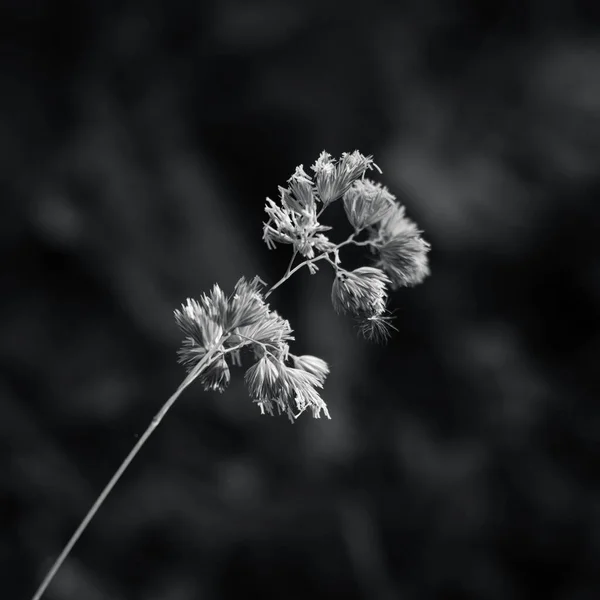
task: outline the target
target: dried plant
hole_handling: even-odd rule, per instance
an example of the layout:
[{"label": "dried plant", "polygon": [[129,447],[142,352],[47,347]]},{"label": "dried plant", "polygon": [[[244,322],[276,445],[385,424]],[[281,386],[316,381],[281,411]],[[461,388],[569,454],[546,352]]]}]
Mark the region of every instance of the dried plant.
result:
[{"label": "dried plant", "polygon": [[[319,394],[330,371],[325,360],[309,355],[297,356],[291,353],[289,344],[294,340],[290,323],[272,309],[266,301],[272,292],[303,267],[307,267],[312,275],[318,271],[320,261],[326,262],[335,270],[330,299],[336,312],[350,315],[356,320],[358,331],[368,339],[382,341],[388,338],[393,325],[387,307],[388,289],[419,284],[429,273],[427,255],[429,248],[414,223],[405,218],[404,209],[386,187],[365,178],[366,171],[378,169],[371,157],[355,151],[336,160],[323,151],[312,167],[315,176],[308,175],[300,165],[289,180],[287,187],[279,187],[279,203],[267,198],[265,208],[268,218],[263,230],[263,239],[271,250],[279,244],[292,245],[292,257],[284,276],[267,290],[264,282],[256,276],[253,280],[240,279],[229,296],[217,285],[197,300],[189,299],[175,314],[175,319],[185,337],[178,355],[188,374],[179,387],[163,406],[104,489],[55,562],[33,597],[39,600],[73,547],[126,469],[180,395],[193,381],[198,380],[205,390],[224,391],[231,381],[231,367],[242,365],[242,353],[251,356],[253,363],[246,371],[244,378],[250,395],[263,414],[286,414],[292,423],[308,408],[316,419],[323,414],[330,419],[328,408]],[[333,243],[326,234],[331,228],[320,223],[319,219],[326,208],[341,198],[346,215],[354,231],[344,242]],[[369,247],[376,258],[375,264],[348,271],[341,267],[340,249],[349,245]]]}]

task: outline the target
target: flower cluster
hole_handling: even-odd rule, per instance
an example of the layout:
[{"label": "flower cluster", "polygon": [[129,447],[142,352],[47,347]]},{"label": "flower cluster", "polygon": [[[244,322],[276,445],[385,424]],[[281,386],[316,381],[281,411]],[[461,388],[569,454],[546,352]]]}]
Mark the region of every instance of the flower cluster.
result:
[{"label": "flower cluster", "polygon": [[311,169],[315,172],[317,190],[322,203],[326,206],[338,199],[349,190],[353,183],[365,174],[368,169],[379,168],[374,164],[372,156],[365,156],[357,151],[350,153],[343,153],[341,158],[338,162],[334,161],[329,153],[323,151]]},{"label": "flower cluster", "polygon": [[323,233],[331,228],[318,223],[316,190],[313,181],[300,164],[288,182],[289,188],[279,187],[280,197],[280,207],[268,197],[264,211],[269,215],[269,221],[264,225],[263,238],[269,248],[274,249],[277,243],[292,244],[295,250],[303,256],[309,258],[315,257],[315,250],[322,252],[330,250],[333,246]]},{"label": "flower cluster", "polygon": [[251,351],[256,362],[247,372],[245,377],[251,396],[263,412],[272,414],[275,405],[280,413],[286,413],[292,421],[307,408],[311,409],[314,417],[318,418],[322,410],[329,419],[329,412],[317,389],[322,388],[328,369],[326,362],[312,356],[296,357],[289,353],[289,342],[294,340],[289,322],[273,311],[265,301],[262,290],[263,284],[259,277],[249,282],[243,278],[238,281],[231,296],[227,297],[217,284],[209,294],[203,294],[199,300],[188,299],[181,309],[175,311],[176,322],[186,336],[178,353],[180,362],[191,372],[197,369],[197,376],[205,390],[224,392],[230,381],[230,365],[241,365],[241,351],[244,347]]},{"label": "flower cluster", "polygon": [[375,225],[383,220],[394,211],[395,205],[395,197],[389,192],[387,188],[368,179],[361,179],[354,182],[353,184],[344,195],[344,206],[348,220],[354,228],[357,234],[366,227]]},{"label": "flower cluster", "polygon": [[309,259],[315,257],[315,251],[322,253],[332,252],[336,246],[323,234],[332,228],[321,224],[318,220],[319,205],[323,209],[346,193],[357,179],[363,176],[367,169],[373,169],[373,159],[355,151],[351,153],[344,153],[339,161],[334,161],[327,152],[323,152],[312,167],[315,174],[315,181],[300,165],[288,181],[288,188],[279,187],[280,197],[279,205],[269,198],[266,199],[265,211],[269,218],[263,228],[263,239],[270,249],[274,249],[277,243],[292,245],[295,252]]},{"label": "flower cluster", "polygon": [[387,298],[386,284],[390,283],[389,279],[381,269],[365,266],[349,272],[341,268],[337,270],[332,289],[332,303],[336,312],[344,314],[348,313],[356,315],[364,314],[370,316],[377,314],[382,314],[385,310]]},{"label": "flower cluster", "polygon": [[[245,374],[245,379],[251,396],[259,406],[262,414],[266,412],[273,415],[273,408],[277,407],[280,414],[286,412],[292,421],[307,408],[311,409],[314,417],[318,418],[322,410],[329,419],[330,417],[328,410],[316,388],[322,388],[325,377],[329,371],[325,362],[320,368],[320,375],[315,373],[314,369],[308,370],[287,365],[283,361],[265,353]],[[308,366],[321,360],[315,357],[304,357],[304,360],[309,359]],[[292,408],[294,403],[298,411],[298,415],[294,415]],[[302,366],[302,361],[294,361]]]},{"label": "flower cluster", "polygon": [[[368,339],[385,340],[394,328],[387,306],[388,290],[420,283],[429,273],[427,254],[429,246],[414,223],[405,217],[405,210],[387,188],[365,177],[367,170],[379,169],[371,157],[354,150],[336,160],[323,151],[312,167],[312,177],[300,164],[288,181],[287,187],[279,187],[279,203],[267,198],[265,209],[268,219],[264,224],[263,239],[271,250],[279,244],[290,244],[293,250],[292,260],[284,277],[267,292],[263,294],[264,283],[258,278],[248,281],[240,278],[230,298],[216,285],[198,300],[189,300],[174,316],[186,337],[179,352],[180,360],[201,382],[207,390],[223,391],[231,381],[230,366],[242,364],[241,351],[246,347],[253,353],[254,363],[246,372],[245,379],[250,395],[263,414],[286,413],[292,421],[307,408],[317,417],[330,414],[319,394],[329,370],[325,361],[313,356],[295,356],[289,352],[289,343],[293,338],[290,323],[271,309],[264,299],[303,265],[315,274],[318,260],[327,260],[336,271],[330,295],[335,312],[350,315],[356,320],[359,332]],[[353,233],[346,241],[335,244],[326,235],[332,228],[319,223],[319,218],[325,209],[340,198]],[[374,264],[349,271],[342,268],[339,253],[341,247],[350,243],[369,247],[376,258]],[[296,256],[304,260],[292,270]]]}]

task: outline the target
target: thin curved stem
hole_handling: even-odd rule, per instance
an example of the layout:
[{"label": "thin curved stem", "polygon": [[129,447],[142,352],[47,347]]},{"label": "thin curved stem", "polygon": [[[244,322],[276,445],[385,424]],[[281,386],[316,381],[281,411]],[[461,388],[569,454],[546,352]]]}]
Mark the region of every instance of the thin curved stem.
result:
[{"label": "thin curved stem", "polygon": [[[202,372],[208,365],[217,353],[214,349],[209,351],[191,371],[154,417],[143,434],[136,443],[96,500],[53,564],[31,600],[39,600],[42,596],[74,546],[115,486],[148,439],[181,394]],[[240,344],[219,353],[222,355],[241,348],[244,344]]]},{"label": "thin curved stem", "polygon": [[296,256],[296,252],[295,252],[284,276],[269,289],[265,294],[265,298],[269,297],[273,291],[279,287],[296,272],[304,266],[311,264],[324,259],[328,259],[332,263],[328,256],[330,253],[340,249],[340,248],[349,244],[353,244],[357,246],[361,246],[374,245],[373,240],[356,241],[355,237],[358,233],[353,233],[344,241],[336,245],[334,249],[325,252],[316,257],[303,261],[290,270],[290,268]]},{"label": "thin curved stem", "polygon": [[293,254],[286,270],[285,275],[288,276],[289,276],[292,266],[297,255],[297,251],[298,250],[294,249]]},{"label": "thin curved stem", "polygon": [[317,257],[310,259],[308,259],[299,264],[291,270],[285,275],[265,293],[265,298],[267,298],[270,296],[272,292],[280,286],[296,272],[304,266],[310,263],[313,263],[323,259],[328,255],[322,254]]}]

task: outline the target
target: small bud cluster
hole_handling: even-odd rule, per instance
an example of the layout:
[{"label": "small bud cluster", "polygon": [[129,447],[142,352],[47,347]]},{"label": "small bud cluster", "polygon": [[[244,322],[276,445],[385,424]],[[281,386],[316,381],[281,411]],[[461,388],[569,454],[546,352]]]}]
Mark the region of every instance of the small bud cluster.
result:
[{"label": "small bud cluster", "polygon": [[199,301],[188,299],[181,309],[175,311],[175,319],[186,337],[178,353],[180,362],[191,372],[208,354],[210,359],[205,368],[199,372],[198,378],[205,390],[223,392],[230,382],[230,365],[241,365],[241,349],[248,348],[253,354],[256,363],[247,370],[245,378],[250,394],[263,413],[273,414],[274,406],[281,413],[286,413],[292,421],[308,407],[317,419],[322,411],[329,418],[328,410],[317,389],[322,388],[328,369],[326,362],[312,356],[296,357],[290,354],[288,342],[294,340],[289,322],[270,309],[262,293],[262,282],[257,278],[249,282],[243,278],[238,281],[231,296],[227,297],[217,284],[209,294],[203,294]]},{"label": "small bud cluster", "polygon": [[[186,336],[179,354],[181,362],[191,371],[204,359],[208,361],[198,376],[205,389],[223,391],[230,382],[230,365],[241,365],[241,348],[248,347],[253,353],[255,362],[246,372],[245,379],[249,392],[263,414],[286,413],[292,421],[308,407],[316,418],[323,412],[329,418],[328,409],[319,394],[329,370],[325,361],[313,356],[290,355],[288,342],[293,340],[290,324],[267,305],[264,298],[303,265],[315,274],[318,260],[327,260],[336,270],[330,298],[336,312],[354,316],[359,332],[368,339],[385,340],[393,328],[387,307],[388,290],[420,283],[429,273],[427,254],[429,246],[414,223],[405,217],[405,210],[387,188],[365,177],[367,170],[379,169],[371,157],[355,151],[336,160],[323,151],[312,167],[312,177],[300,164],[288,181],[288,187],[279,187],[279,203],[267,198],[265,209],[268,218],[263,230],[263,240],[271,250],[279,244],[290,244],[295,251],[285,276],[264,295],[262,288],[264,284],[258,277],[249,282],[243,279],[238,282],[231,297],[227,297],[217,285],[198,300],[189,300],[174,316]],[[326,208],[340,198],[343,203],[345,214],[355,232],[346,241],[336,244],[325,235],[332,228],[319,223],[319,217]],[[341,267],[339,248],[350,243],[369,247],[376,258],[374,264],[349,271]],[[296,256],[302,256],[304,261],[292,269]],[[360,233],[367,236],[361,241],[355,239]]]}]

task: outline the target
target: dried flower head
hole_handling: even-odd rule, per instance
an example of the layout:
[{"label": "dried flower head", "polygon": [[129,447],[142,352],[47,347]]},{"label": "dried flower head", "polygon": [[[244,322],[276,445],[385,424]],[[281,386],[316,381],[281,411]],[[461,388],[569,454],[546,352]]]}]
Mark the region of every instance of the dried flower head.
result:
[{"label": "dried flower head", "polygon": [[292,176],[288,181],[289,187],[288,189],[280,187],[283,202],[294,211],[301,214],[316,215],[317,210],[314,184],[310,175],[305,172],[301,164]]},{"label": "dried flower head", "polygon": [[253,280],[249,281],[242,277],[235,285],[233,296],[228,301],[226,307],[226,313],[227,317],[224,326],[229,331],[235,328],[242,327],[247,327],[260,322],[268,315],[269,311],[268,306],[263,299],[262,288],[265,284],[259,277],[255,277]]},{"label": "dried flower head", "polygon": [[286,367],[283,379],[284,381],[284,396],[289,404],[293,399],[299,412],[294,418],[298,416],[308,408],[310,408],[314,418],[319,418],[322,410],[326,417],[331,418],[325,403],[320,396],[316,388],[324,387],[318,377],[306,371],[292,367]]},{"label": "dried flower head", "polygon": [[344,206],[348,220],[355,229],[358,232],[381,221],[394,210],[395,198],[385,187],[368,179],[361,179],[354,182],[350,188],[345,193],[343,197]]},{"label": "dried flower head", "polygon": [[253,365],[246,371],[245,378],[249,393],[254,398],[270,398],[277,397],[279,393],[279,386],[280,374],[279,361],[275,360],[270,356],[265,354]]},{"label": "dried flower head", "polygon": [[317,160],[311,168],[315,172],[316,186],[321,201],[325,206],[338,199],[345,193],[356,180],[363,176],[368,169],[379,168],[374,164],[372,156],[364,156],[357,150],[351,153],[343,153],[341,159],[336,163],[328,152],[323,151]]},{"label": "dried flower head", "polygon": [[222,342],[223,334],[223,328],[218,322],[216,315],[211,314],[209,298],[204,295],[200,302],[188,298],[186,304],[182,305],[182,310],[175,310],[175,318],[177,323],[186,336],[181,349],[178,351],[179,361],[187,367],[189,372],[195,365],[206,353],[210,349],[215,348]]},{"label": "dried flower head", "polygon": [[270,352],[278,356],[287,356],[288,347],[287,343],[294,340],[293,331],[288,321],[280,316],[276,311],[270,310],[264,319],[251,325],[237,328],[233,333],[242,339],[249,340],[248,344],[253,348],[256,354],[261,355],[265,346],[269,347]]},{"label": "dried flower head", "polygon": [[222,393],[229,384],[231,379],[229,366],[226,361],[225,357],[221,356],[213,361],[207,368],[206,370],[199,375],[199,380],[206,391],[217,391]]},{"label": "dried flower head", "polygon": [[315,376],[322,385],[330,371],[326,362],[320,358],[310,355],[303,355],[299,356],[293,356],[294,367],[303,370]]},{"label": "dried flower head", "polygon": [[[307,408],[311,408],[314,417],[319,419],[321,411],[330,419],[329,413],[325,404],[316,390],[317,387],[322,387],[322,380],[312,373],[288,366],[281,360],[274,360],[270,357],[264,356],[246,371],[245,379],[250,395],[259,406],[262,413],[266,412],[272,415],[275,406],[278,410],[279,414],[286,413],[292,422]],[[296,415],[294,409],[300,412]]]},{"label": "dried flower head", "polygon": [[376,244],[379,257],[378,266],[385,270],[391,280],[391,286],[394,290],[404,286],[413,286],[422,282],[430,274],[427,255],[430,245],[421,238],[421,232],[414,223],[405,217],[403,207],[396,205],[394,209],[381,223],[378,233],[380,241]]},{"label": "dried flower head", "polygon": [[[322,225],[318,222],[315,210],[302,210],[299,200],[295,199],[290,190],[280,187],[281,197],[281,207],[268,197],[266,201],[265,211],[269,216],[268,221],[264,224],[263,239],[270,249],[274,249],[277,243],[286,244],[291,244],[298,253],[307,258],[313,258],[316,250],[321,252],[330,250],[334,246],[322,233],[332,228]],[[301,208],[301,212],[294,210],[293,205]]]},{"label": "dried flower head", "polygon": [[360,315],[375,315],[382,314],[385,310],[387,299],[387,293],[386,286],[390,281],[386,274],[380,269],[372,267],[360,267],[351,272],[343,269],[338,269],[332,287],[332,304],[337,313]]}]

